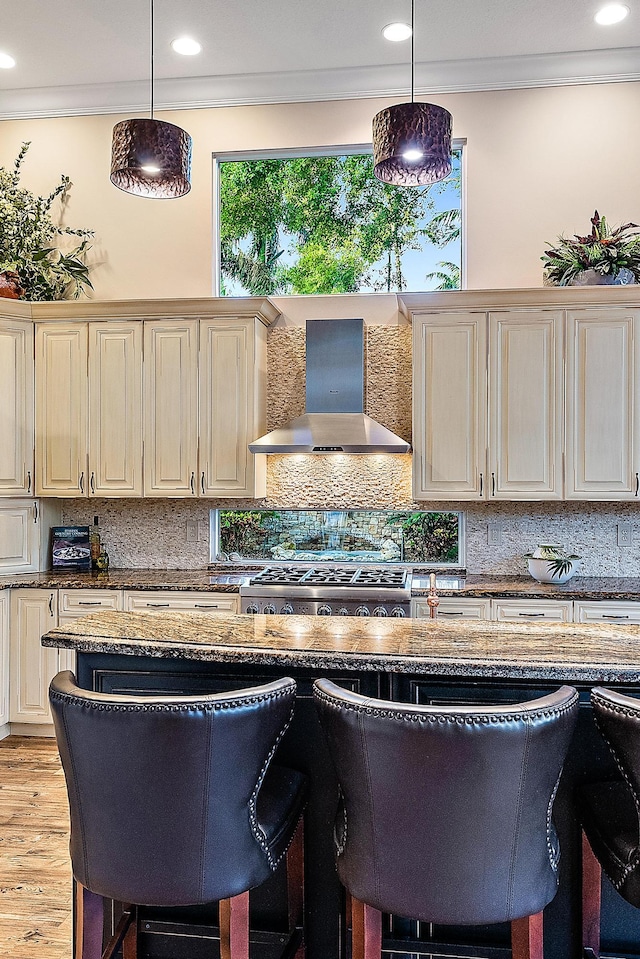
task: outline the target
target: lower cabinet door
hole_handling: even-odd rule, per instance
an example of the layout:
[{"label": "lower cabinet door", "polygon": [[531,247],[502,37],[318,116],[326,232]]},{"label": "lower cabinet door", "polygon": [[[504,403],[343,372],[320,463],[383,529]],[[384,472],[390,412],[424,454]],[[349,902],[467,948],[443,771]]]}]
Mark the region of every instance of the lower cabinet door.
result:
[{"label": "lower cabinet door", "polygon": [[12,589],[10,607],[10,722],[15,723],[27,723],[48,724],[52,722],[48,701],[48,688],[51,680],[58,670],[59,658],[58,648],[44,648],[40,641],[43,634],[57,625],[57,590],[29,589]]},{"label": "lower cabinet door", "polygon": [[497,621],[510,622],[542,621],[559,622],[571,622],[573,618],[573,605],[571,601],[551,600],[505,599],[492,601],[492,618]]},{"label": "lower cabinet door", "polygon": [[[444,620],[458,620],[462,619],[480,621],[491,619],[491,599],[484,599],[440,597],[437,609],[437,618]],[[415,618],[430,618],[430,608],[426,598],[416,598],[412,600],[411,615]]]},{"label": "lower cabinet door", "polygon": [[184,611],[190,611],[214,614],[234,613],[238,611],[238,598],[235,594],[173,590],[163,590],[149,591],[142,590],[138,591],[125,591],[124,598],[124,609],[128,611],[149,612]]}]

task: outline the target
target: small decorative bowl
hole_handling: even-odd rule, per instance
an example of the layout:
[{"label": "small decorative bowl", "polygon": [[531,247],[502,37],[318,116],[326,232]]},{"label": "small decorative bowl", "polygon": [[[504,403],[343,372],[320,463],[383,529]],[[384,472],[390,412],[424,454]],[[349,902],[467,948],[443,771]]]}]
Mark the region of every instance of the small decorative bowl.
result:
[{"label": "small decorative bowl", "polygon": [[581,557],[574,555],[561,555],[553,557],[548,556],[544,558],[532,556],[530,553],[527,557],[529,574],[538,581],[544,583],[562,584],[568,582],[577,571],[580,565]]}]

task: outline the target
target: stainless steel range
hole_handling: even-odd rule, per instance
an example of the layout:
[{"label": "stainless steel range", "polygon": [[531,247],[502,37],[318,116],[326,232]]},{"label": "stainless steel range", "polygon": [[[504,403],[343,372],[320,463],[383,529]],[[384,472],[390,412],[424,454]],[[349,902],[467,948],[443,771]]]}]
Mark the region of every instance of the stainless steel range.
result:
[{"label": "stainless steel range", "polygon": [[411,571],[399,568],[327,566],[323,565],[313,567],[267,567],[240,588],[241,612],[253,614],[295,614],[392,617],[400,618],[410,615],[411,584]]}]

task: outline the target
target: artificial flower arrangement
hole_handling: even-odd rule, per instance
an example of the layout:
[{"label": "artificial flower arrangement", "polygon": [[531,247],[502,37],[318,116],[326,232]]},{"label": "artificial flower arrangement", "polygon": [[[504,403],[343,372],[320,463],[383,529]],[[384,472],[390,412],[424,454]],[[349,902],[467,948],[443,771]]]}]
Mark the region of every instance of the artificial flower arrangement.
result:
[{"label": "artificial flower arrangement", "polygon": [[[615,228],[610,228],[604,216],[600,216],[597,209],[591,219],[592,229],[588,236],[574,235],[573,239],[560,236],[555,246],[547,250],[541,258],[544,264],[544,275],[547,282],[556,286],[579,285],[590,282],[599,283],[627,283],[640,282],[640,232],[637,224],[631,222]],[[593,270],[593,276],[590,280],[583,277]]]},{"label": "artificial flower arrangement", "polygon": [[[86,258],[93,232],[85,229],[74,229],[55,224],[51,213],[54,202],[59,199],[63,206],[71,185],[69,177],[62,175],[58,186],[46,197],[39,197],[20,186],[21,168],[31,142],[24,142],[11,170],[0,166],[0,295],[35,301],[67,299],[78,296],[87,287],[92,288]],[[71,246],[58,247],[58,240],[63,237],[74,237],[80,240]]]}]

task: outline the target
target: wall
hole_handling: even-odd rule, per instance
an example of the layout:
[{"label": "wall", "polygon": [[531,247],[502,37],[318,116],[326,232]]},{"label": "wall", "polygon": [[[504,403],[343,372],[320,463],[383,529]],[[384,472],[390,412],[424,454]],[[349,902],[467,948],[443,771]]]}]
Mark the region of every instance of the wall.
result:
[{"label": "wall", "polygon": [[[466,139],[467,286],[473,289],[541,286],[540,254],[559,233],[586,232],[595,207],[613,222],[640,221],[640,198],[634,160],[640,152],[640,127],[634,120],[640,109],[640,82],[445,95],[434,98],[454,114],[454,137]],[[371,117],[391,100],[362,100],[256,106],[168,112],[161,115],[191,132],[194,144],[192,192],[177,201],[157,202],[120,193],[108,181],[112,126],[121,116],[5,121],[0,124],[0,165],[11,165],[22,140],[32,140],[23,178],[24,186],[46,195],[63,171],[74,181],[66,217],[67,224],[96,230],[93,278],[98,299],[210,295],[212,291],[212,153],[370,142]]]}]

